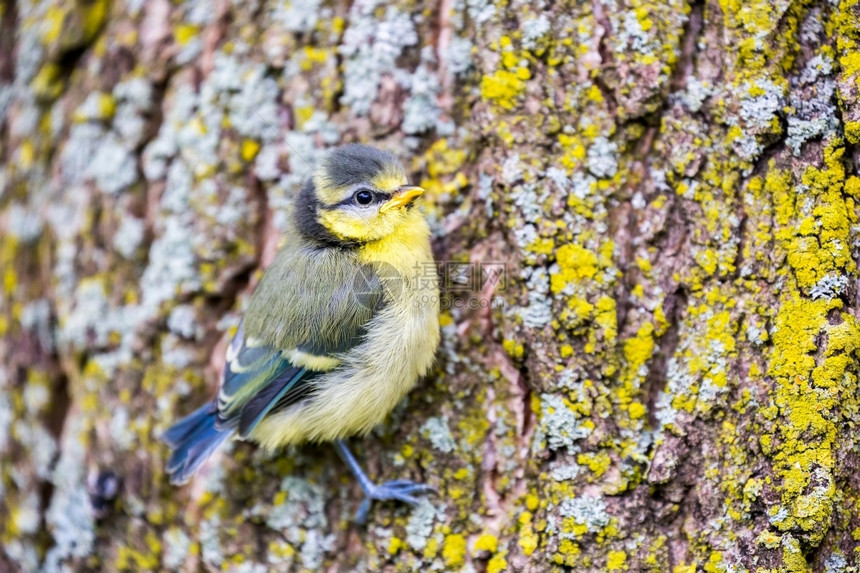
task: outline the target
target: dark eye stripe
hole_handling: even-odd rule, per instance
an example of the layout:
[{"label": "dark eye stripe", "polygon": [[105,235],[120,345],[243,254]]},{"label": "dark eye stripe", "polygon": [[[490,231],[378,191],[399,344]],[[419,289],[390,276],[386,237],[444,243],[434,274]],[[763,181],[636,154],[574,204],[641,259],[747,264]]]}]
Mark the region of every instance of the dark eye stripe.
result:
[{"label": "dark eye stripe", "polygon": [[390,199],[393,194],[362,188],[356,190],[348,197],[332,205],[321,205],[321,207],[327,210],[331,210],[350,205],[356,205],[357,203],[355,199],[357,193],[361,191],[366,190],[372,193],[373,197],[372,201],[370,203],[358,206],[365,207],[369,205],[380,204]]}]

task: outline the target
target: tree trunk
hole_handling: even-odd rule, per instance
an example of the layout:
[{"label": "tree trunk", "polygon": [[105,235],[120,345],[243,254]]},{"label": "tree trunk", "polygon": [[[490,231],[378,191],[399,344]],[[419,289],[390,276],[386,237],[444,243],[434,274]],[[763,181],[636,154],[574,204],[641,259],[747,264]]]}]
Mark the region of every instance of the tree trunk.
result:
[{"label": "tree trunk", "polygon": [[[76,0],[0,3],[0,229],[0,571],[564,571],[860,571],[860,395],[858,391],[860,212],[860,1],[666,1],[487,3],[480,0],[385,4],[374,0],[202,2]],[[185,488],[168,485],[160,433],[215,393],[227,338],[287,225],[288,205],[327,147],[350,141],[366,141],[395,152],[427,192],[436,255],[446,284],[438,365],[374,434],[354,442],[373,479],[420,478],[439,490],[416,508],[377,502],[366,528],[352,523],[361,491],[328,445],[309,445],[267,454],[248,443],[231,442]]]}]

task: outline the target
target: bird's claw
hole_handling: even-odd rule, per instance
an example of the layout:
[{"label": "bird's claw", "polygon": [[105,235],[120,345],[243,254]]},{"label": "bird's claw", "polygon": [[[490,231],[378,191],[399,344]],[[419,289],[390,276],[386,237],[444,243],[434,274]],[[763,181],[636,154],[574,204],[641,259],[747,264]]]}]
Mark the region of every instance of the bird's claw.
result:
[{"label": "bird's claw", "polygon": [[438,493],[433,487],[425,484],[417,483],[407,479],[400,479],[383,483],[378,485],[372,484],[365,492],[365,498],[362,502],[356,515],[356,522],[360,524],[364,524],[372,504],[374,500],[382,501],[397,500],[408,504],[414,506],[418,504],[420,500],[416,495],[427,493]]}]

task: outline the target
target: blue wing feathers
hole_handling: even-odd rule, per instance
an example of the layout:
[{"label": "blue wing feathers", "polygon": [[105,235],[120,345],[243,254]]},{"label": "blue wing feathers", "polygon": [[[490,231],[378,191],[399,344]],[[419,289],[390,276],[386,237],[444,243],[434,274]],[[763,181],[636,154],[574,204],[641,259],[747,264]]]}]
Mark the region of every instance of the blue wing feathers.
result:
[{"label": "blue wing feathers", "polygon": [[[267,355],[263,356],[257,363],[253,363],[242,370],[237,372],[232,370],[234,364],[228,364],[225,369],[222,385],[219,394],[222,398],[218,408],[228,411],[232,410],[236,405],[232,399],[244,388],[248,387],[261,386],[265,387],[268,383],[267,381],[276,379],[286,370],[293,366],[278,353],[269,350]],[[239,360],[245,356],[240,355]],[[255,351],[258,349],[250,349]]]},{"label": "blue wing feathers", "polygon": [[239,436],[245,438],[259,423],[282,399],[289,392],[293,389],[295,385],[301,382],[307,370],[303,368],[291,367],[284,371],[276,378],[262,391],[253,398],[243,407],[239,417]]},{"label": "blue wing feathers", "polygon": [[171,476],[171,482],[177,484],[185,483],[216,448],[237,430],[240,438],[246,438],[267,415],[301,400],[314,390],[309,382],[317,373],[292,364],[280,350],[250,341],[241,325],[227,351],[227,361],[217,399],[202,407],[176,423],[162,435],[162,440],[173,450],[165,469]]},{"label": "blue wing feathers", "polygon": [[305,395],[309,371],[304,368],[296,367],[281,357],[278,361],[267,360],[262,372],[256,369],[243,373],[232,375],[231,380],[241,379],[246,383],[259,382],[261,374],[270,380],[244,404],[229,404],[223,405],[219,402],[210,402],[176,423],[163,434],[161,439],[173,450],[165,469],[171,476],[170,483],[179,484],[185,483],[220,444],[233,434],[238,427],[240,438],[245,438],[272,409],[294,402]]},{"label": "blue wing feathers", "polygon": [[260,376],[283,367],[280,354],[267,347],[253,348],[245,347],[235,360],[226,365],[221,389],[221,393],[226,396],[233,396],[248,383],[252,382]]}]

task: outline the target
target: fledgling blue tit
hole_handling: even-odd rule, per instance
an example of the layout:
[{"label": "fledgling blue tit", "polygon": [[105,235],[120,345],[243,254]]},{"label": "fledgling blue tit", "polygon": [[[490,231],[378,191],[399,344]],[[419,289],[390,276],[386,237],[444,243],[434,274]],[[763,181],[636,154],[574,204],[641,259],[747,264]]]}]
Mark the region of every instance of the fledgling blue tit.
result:
[{"label": "fledgling blue tit", "polygon": [[435,272],[421,273],[422,281],[409,280],[419,268],[435,268],[430,245],[430,229],[416,203],[424,189],[409,185],[403,168],[393,155],[365,145],[351,144],[329,151],[317,173],[297,196],[283,246],[249,299],[244,317],[230,344],[217,397],[167,430],[162,438],[173,450],[166,467],[173,484],[184,484],[216,448],[231,435],[256,442],[268,449],[297,443],[333,441],[342,458],[356,476],[366,496],[356,516],[360,523],[366,519],[372,500],[399,500],[413,505],[419,501],[416,495],[433,489],[406,479],[376,485],[366,476],[343,441],[347,436],[364,435],[380,423],[431,366],[439,340],[439,295]]}]

